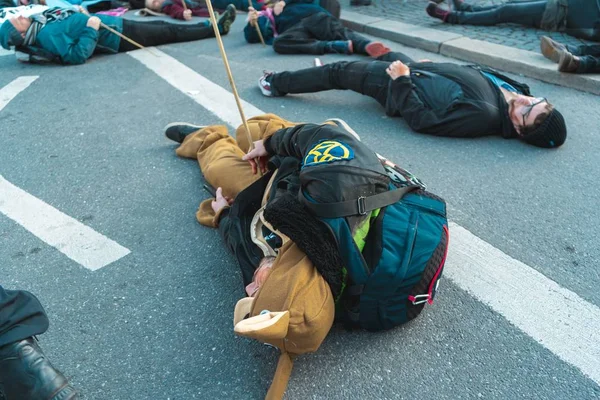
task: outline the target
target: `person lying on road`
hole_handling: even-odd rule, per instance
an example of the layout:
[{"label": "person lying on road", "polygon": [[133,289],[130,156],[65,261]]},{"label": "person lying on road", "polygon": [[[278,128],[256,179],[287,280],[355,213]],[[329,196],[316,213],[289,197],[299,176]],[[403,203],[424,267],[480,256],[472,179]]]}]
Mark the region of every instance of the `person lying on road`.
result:
[{"label": "person lying on road", "polygon": [[[214,32],[209,20],[193,25],[172,24],[164,21],[137,21],[104,15],[88,15],[70,10],[54,8],[28,18],[20,16],[4,22],[0,27],[0,45],[7,50],[14,46],[19,51],[47,60],[65,64],[82,64],[94,54],[100,53],[113,54],[137,49],[137,47],[101,26],[101,22],[143,46],[154,46],[164,44],[191,41],[214,37]],[[234,7],[230,5],[217,22],[221,34],[227,34],[236,15]]]},{"label": "person lying on road", "polygon": [[554,31],[563,32],[576,37],[600,42],[600,3],[593,0],[545,0],[511,1],[505,3],[483,6],[474,6],[462,0],[452,0],[455,11],[451,11],[440,5],[443,0],[428,3],[426,11],[430,16],[452,24],[481,25],[494,25],[502,23],[514,23],[548,31]]},{"label": "person lying on road", "polygon": [[[248,297],[238,301],[234,315],[235,332],[278,346],[282,353],[269,398],[281,398],[291,371],[291,357],[310,351],[316,351],[332,326],[336,299],[340,318],[349,326],[370,329],[362,322],[380,320],[386,324],[402,319],[402,323],[416,317],[424,307],[424,301],[416,302],[408,292],[430,291],[417,297],[432,299],[443,267],[448,241],[444,201],[423,189],[411,175],[402,170],[404,187],[396,189],[397,174],[390,176],[386,166],[394,165],[368,148],[343,120],[331,119],[322,124],[295,124],[271,114],[251,118],[248,122],[254,149],[245,155],[250,146],[244,126],[238,128],[235,139],[229,135],[226,126],[217,125],[204,127],[181,123],[167,124],[165,135],[180,144],[176,151],[178,156],[197,160],[206,181],[216,189],[215,197],[201,203],[195,218],[203,225],[218,228],[226,245],[237,258]],[[415,205],[422,201],[431,210],[436,209],[435,216],[422,209],[419,215],[419,235],[406,217],[411,211],[396,213],[391,205],[399,194],[407,195],[401,199]],[[334,208],[339,214],[327,222],[317,217],[318,213],[307,202]],[[379,292],[388,294],[375,312],[358,296],[361,285],[369,299],[380,296]],[[384,280],[373,286],[357,284],[355,270],[363,280],[367,267]],[[409,236],[416,243],[418,256],[415,260],[403,252]],[[391,254],[395,269],[404,266],[401,273],[394,273],[383,266]],[[388,226],[393,226],[393,232],[385,241],[385,255],[381,251]],[[398,324],[379,327],[373,324],[371,330],[390,329]],[[394,225],[394,215],[403,220]],[[363,199],[365,206],[354,208]],[[335,230],[328,227],[329,222],[335,223]],[[422,267],[418,272],[413,268],[418,264]],[[371,298],[373,289],[379,293]]]},{"label": "person lying on road", "polygon": [[[189,0],[130,0],[129,2],[133,9],[141,9],[145,8],[158,13],[162,13],[170,16],[175,19],[190,21],[192,16],[205,17],[209,17],[208,9],[204,1],[200,2]],[[248,11],[249,7],[248,2],[243,0],[217,0],[211,2],[214,10],[219,11],[225,10],[229,4],[233,4],[237,10]],[[263,5],[260,1],[256,1],[252,4],[259,9],[262,9]],[[182,2],[185,1],[185,8]]]},{"label": "person lying on road", "polygon": [[319,55],[328,53],[349,54],[362,54],[377,57],[391,50],[380,42],[371,40],[343,26],[340,20],[327,10],[312,0],[289,0],[276,2],[273,7],[259,12],[253,9],[249,9],[249,22],[244,30],[246,40],[251,43],[260,42],[256,29],[257,24],[266,43],[271,44],[276,52],[282,54],[312,54]]},{"label": "person lying on road", "polygon": [[372,97],[384,107],[387,115],[402,117],[414,131],[434,135],[456,137],[477,137],[489,135],[499,135],[507,139],[517,138],[535,146],[553,148],[561,146],[566,140],[567,130],[563,116],[546,99],[532,96],[527,85],[513,80],[490,68],[476,65],[461,65],[452,63],[416,62],[404,54],[393,52],[371,61],[337,62],[318,67],[282,73],[266,72],[259,80],[259,88],[265,96],[283,96],[289,93],[309,93],[330,90],[349,90]]}]

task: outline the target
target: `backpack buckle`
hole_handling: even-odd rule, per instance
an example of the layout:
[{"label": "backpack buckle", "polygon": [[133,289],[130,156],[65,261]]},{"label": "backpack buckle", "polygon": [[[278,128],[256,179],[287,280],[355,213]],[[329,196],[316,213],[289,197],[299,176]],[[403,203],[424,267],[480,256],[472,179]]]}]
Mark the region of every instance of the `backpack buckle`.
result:
[{"label": "backpack buckle", "polygon": [[365,201],[366,197],[362,196],[360,196],[359,198],[358,196],[357,202],[358,214],[361,215],[366,215],[367,213],[366,209],[366,205]]},{"label": "backpack buckle", "polygon": [[408,296],[408,300],[412,302],[413,305],[417,305],[429,302],[430,296],[429,294],[421,294],[419,295],[414,296],[410,295]]}]

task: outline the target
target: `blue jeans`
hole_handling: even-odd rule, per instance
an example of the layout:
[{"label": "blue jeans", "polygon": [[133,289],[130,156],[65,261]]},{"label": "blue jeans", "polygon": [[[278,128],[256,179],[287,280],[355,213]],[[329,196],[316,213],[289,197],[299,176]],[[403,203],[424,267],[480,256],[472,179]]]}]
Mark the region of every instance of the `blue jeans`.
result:
[{"label": "blue jeans", "polygon": [[450,14],[445,22],[456,24],[481,25],[494,25],[502,23],[514,23],[532,27],[539,28],[546,5],[546,0],[535,0],[537,1],[517,2],[511,2],[499,5],[479,7],[463,3],[459,10]]},{"label": "blue jeans", "polygon": [[577,73],[600,73],[600,44],[593,44],[591,45],[583,44],[579,46],[567,46],[568,51],[574,55],[578,56],[580,60],[580,64]]}]

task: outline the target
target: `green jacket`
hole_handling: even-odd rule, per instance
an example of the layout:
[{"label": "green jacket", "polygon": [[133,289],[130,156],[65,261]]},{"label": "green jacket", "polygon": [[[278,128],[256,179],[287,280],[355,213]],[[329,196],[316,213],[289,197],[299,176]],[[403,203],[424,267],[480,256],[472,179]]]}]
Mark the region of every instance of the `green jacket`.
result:
[{"label": "green jacket", "polygon": [[[59,57],[64,64],[82,64],[95,53],[117,53],[119,48],[120,38],[116,35],[101,27],[99,31],[86,26],[89,17],[80,13],[76,13],[63,20],[50,23],[39,31],[35,45]],[[96,15],[103,23],[119,32],[122,32],[123,22],[121,18],[103,15]]]}]

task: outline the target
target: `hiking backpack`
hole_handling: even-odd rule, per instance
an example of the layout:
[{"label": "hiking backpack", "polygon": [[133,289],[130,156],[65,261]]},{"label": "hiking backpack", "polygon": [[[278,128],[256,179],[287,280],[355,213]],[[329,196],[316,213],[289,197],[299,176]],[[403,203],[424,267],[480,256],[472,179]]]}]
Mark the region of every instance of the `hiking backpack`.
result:
[{"label": "hiking backpack", "polygon": [[[329,227],[337,240],[346,270],[346,286],[338,302],[338,312],[347,325],[373,331],[386,330],[405,323],[419,315],[425,305],[433,302],[445,262],[449,239],[445,200],[425,190],[425,186],[409,172],[380,157],[383,165],[391,179],[389,191],[372,196],[336,203],[315,203],[306,198],[306,194],[300,198],[304,204]],[[370,226],[362,252],[357,248],[345,216],[365,215],[375,210],[371,215]]]}]

